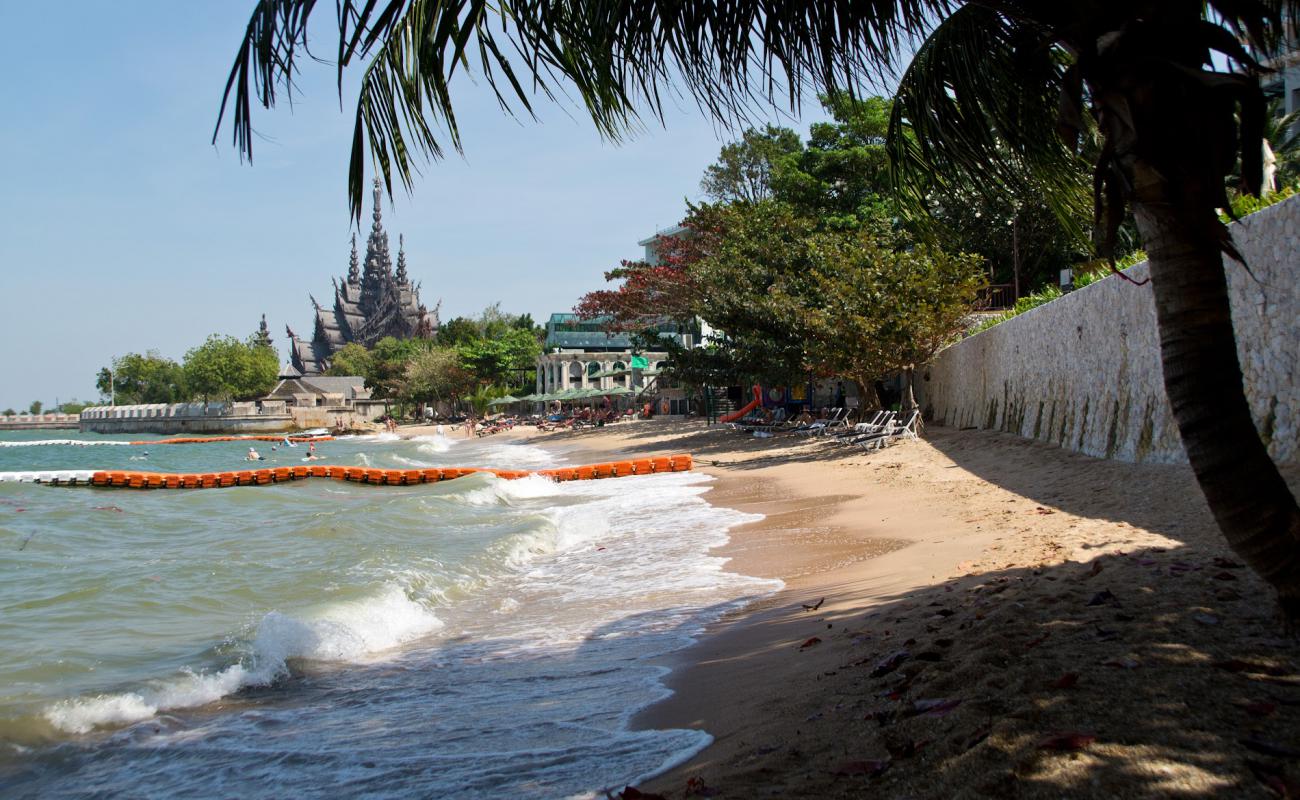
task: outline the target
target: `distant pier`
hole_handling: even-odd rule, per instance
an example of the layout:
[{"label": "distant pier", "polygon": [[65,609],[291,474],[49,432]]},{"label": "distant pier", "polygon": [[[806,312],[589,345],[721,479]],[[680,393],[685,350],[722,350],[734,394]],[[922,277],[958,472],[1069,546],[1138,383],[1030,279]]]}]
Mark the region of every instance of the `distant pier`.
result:
[{"label": "distant pier", "polygon": [[67,429],[78,429],[80,424],[80,418],[77,414],[54,413],[47,414],[28,414],[0,416],[0,432],[14,430]]}]

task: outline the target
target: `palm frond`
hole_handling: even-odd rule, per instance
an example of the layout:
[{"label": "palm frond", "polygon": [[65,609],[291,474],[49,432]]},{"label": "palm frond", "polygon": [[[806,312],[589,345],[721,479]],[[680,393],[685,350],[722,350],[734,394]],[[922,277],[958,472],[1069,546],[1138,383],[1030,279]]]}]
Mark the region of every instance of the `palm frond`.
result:
[{"label": "palm frond", "polygon": [[1090,126],[1081,109],[1080,84],[1064,52],[1054,46],[1051,33],[1036,24],[1011,18],[985,7],[971,5],[958,10],[942,22],[921,45],[902,78],[894,104],[887,145],[891,159],[891,179],[904,210],[924,214],[929,193],[974,191],[991,198],[1039,196],[1078,238],[1087,234],[1079,219],[1087,219],[1090,205],[1084,178],[1088,165],[1058,136],[1058,121],[1066,116],[1077,133]]},{"label": "palm frond", "polygon": [[[503,111],[532,113],[532,99],[571,91],[603,135],[614,140],[636,125],[643,114],[661,117],[663,97],[679,85],[710,116],[728,126],[749,120],[755,109],[780,103],[797,109],[804,92],[850,92],[898,68],[914,37],[961,3],[956,0],[712,0],[688,3],[645,0],[336,0],[337,66],[341,93],[343,69],[369,58],[356,108],[349,186],[353,213],[358,216],[365,188],[366,150],[391,191],[394,172],[407,185],[417,167],[415,157],[441,158],[445,145],[461,148],[449,86],[457,70],[469,71],[471,54],[476,55],[478,76],[492,88]],[[228,104],[233,106],[232,140],[243,157],[252,158],[252,103],[273,107],[281,91],[291,99],[299,56],[308,51],[308,21],[318,6],[315,0],[259,0],[231,69],[213,139],[218,137]]]}]

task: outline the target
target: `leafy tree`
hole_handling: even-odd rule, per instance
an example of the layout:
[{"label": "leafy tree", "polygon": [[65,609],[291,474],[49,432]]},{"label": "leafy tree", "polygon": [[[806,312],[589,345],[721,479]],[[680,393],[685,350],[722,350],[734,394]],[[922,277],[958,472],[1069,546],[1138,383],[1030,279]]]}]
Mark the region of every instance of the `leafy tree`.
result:
[{"label": "leafy tree", "polygon": [[7,408],[2,412],[4,416],[13,416],[17,413],[11,408]]},{"label": "leafy tree", "polygon": [[400,394],[404,399],[414,402],[455,402],[457,398],[473,389],[475,379],[461,365],[461,356],[454,347],[436,347],[416,354],[411,360],[406,363]]},{"label": "leafy tree", "polygon": [[[867,0],[852,4],[699,0],[684,14],[679,3],[436,3],[339,1],[337,71],[371,57],[360,85],[347,193],[354,216],[361,215],[367,161],[411,184],[414,153],[440,157],[443,125],[453,146],[460,146],[448,81],[473,52],[482,55],[483,75],[506,110],[572,88],[598,129],[613,138],[635,125],[641,109],[659,113],[676,80],[716,119],[732,121],[760,98],[775,103],[777,87],[787,87],[792,102],[806,86],[828,93],[893,73],[906,62],[889,135],[894,175],[906,201],[919,205],[936,181],[974,186],[992,195],[1023,183],[1028,173],[1065,225],[1079,218],[1078,143],[1095,136],[1104,141],[1095,161],[1103,254],[1111,256],[1126,207],[1131,208],[1150,264],[1166,389],[1190,464],[1222,531],[1233,548],[1276,589],[1287,616],[1300,618],[1300,509],[1260,440],[1245,398],[1224,274],[1223,253],[1240,258],[1215,210],[1229,206],[1224,179],[1241,153],[1245,189],[1259,193],[1265,104],[1256,77],[1262,69],[1240,42],[1244,37],[1260,54],[1278,54],[1300,21],[1300,2],[1191,2],[955,3],[944,0]],[[251,158],[253,94],[269,107],[300,65],[314,0],[257,4],[227,83],[237,147]],[[1211,51],[1233,63],[1237,73],[1215,71]],[[901,44],[919,38],[916,50]]]},{"label": "leafy tree", "polygon": [[325,374],[332,376],[368,376],[372,368],[370,352],[362,344],[351,342],[346,344],[330,357],[330,365]]},{"label": "leafy tree", "polygon": [[843,376],[853,380],[864,403],[875,397],[874,381],[897,371],[905,376],[904,408],[909,411],[917,406],[911,391],[911,378],[915,365],[927,362],[939,349],[957,339],[984,283],[979,257],[966,254],[952,255],[927,245],[898,250],[884,247],[865,231],[817,233],[807,241],[807,268],[773,289],[773,301],[782,317],[793,319],[808,342],[808,366],[815,374]]},{"label": "leafy tree", "polygon": [[787,128],[768,125],[761,131],[751,128],[744,131],[740,140],[726,144],[722,148],[717,162],[707,168],[700,188],[712,200],[723,203],[736,202],[756,203],[771,198],[773,175],[780,160],[803,149],[797,133]]},{"label": "leafy tree", "polygon": [[509,328],[497,336],[482,339],[462,345],[458,348],[460,353],[462,366],[482,385],[519,385],[518,375],[532,372],[542,348],[534,332],[524,328]]},{"label": "leafy tree", "polygon": [[30,414],[37,415],[41,414],[43,409],[43,403],[38,400],[31,403],[28,410]]},{"label": "leafy tree", "polygon": [[113,360],[111,368],[102,368],[97,375],[96,385],[104,398],[112,396],[119,404],[166,403],[184,402],[193,397],[186,385],[184,370],[174,361],[161,356],[157,351],[151,350],[144,354],[130,353]]},{"label": "leafy tree", "polygon": [[365,373],[366,384],[377,398],[398,398],[405,376],[407,363],[419,353],[429,349],[432,345],[428,340],[412,339],[400,340],[390,336],[378,340],[370,351],[369,370]]},{"label": "leafy tree", "polygon": [[440,345],[453,346],[470,343],[482,337],[480,328],[476,321],[465,317],[456,317],[442,324],[437,334],[437,340]]},{"label": "leafy tree", "polygon": [[61,413],[70,414],[78,414],[86,408],[92,405],[92,403],[78,400],[70,400],[60,404],[57,410]]},{"label": "leafy tree", "polygon": [[265,394],[274,387],[278,371],[278,357],[273,349],[239,341],[235,337],[213,334],[201,345],[186,352],[183,366],[186,384],[193,393],[207,401],[214,399],[251,399]]}]

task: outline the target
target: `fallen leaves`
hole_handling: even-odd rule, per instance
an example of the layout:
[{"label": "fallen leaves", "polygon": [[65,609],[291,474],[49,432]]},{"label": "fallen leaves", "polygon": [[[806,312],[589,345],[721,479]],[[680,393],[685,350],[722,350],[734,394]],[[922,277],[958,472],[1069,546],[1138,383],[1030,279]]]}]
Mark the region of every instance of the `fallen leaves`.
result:
[{"label": "fallen leaves", "polygon": [[1064,732],[1048,736],[1040,740],[1036,745],[1037,749],[1068,752],[1079,751],[1084,749],[1096,741],[1096,737],[1092,734],[1077,732]]},{"label": "fallen leaves", "polygon": [[1078,682],[1080,676],[1076,673],[1070,672],[1066,672],[1052,684],[1053,688],[1060,689],[1066,689],[1073,688]]}]

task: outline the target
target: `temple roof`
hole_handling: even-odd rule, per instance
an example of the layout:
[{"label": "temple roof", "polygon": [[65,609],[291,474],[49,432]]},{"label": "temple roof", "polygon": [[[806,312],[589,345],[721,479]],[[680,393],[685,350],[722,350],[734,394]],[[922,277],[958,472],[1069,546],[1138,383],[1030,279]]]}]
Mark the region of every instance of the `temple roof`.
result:
[{"label": "temple roof", "polygon": [[352,240],[348,271],[344,280],[334,279],[334,297],[331,307],[320,306],[312,299],[315,310],[312,339],[308,341],[297,338],[289,331],[291,364],[304,376],[318,375],[328,368],[330,357],[348,343],[355,342],[370,347],[381,338],[392,336],[400,339],[433,337],[439,327],[438,306],[430,312],[420,301],[418,284],[412,283],[408,276],[403,237],[399,237],[399,249],[395,274],[389,248],[389,238],[382,225],[381,188],[377,178],[374,185],[374,204],[371,229],[367,240],[364,258],[359,257],[354,234]]}]

